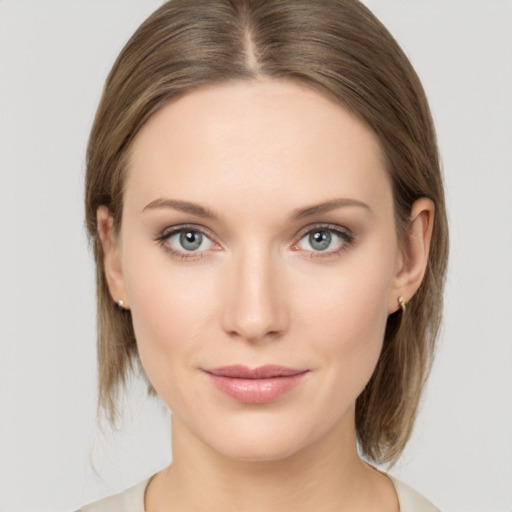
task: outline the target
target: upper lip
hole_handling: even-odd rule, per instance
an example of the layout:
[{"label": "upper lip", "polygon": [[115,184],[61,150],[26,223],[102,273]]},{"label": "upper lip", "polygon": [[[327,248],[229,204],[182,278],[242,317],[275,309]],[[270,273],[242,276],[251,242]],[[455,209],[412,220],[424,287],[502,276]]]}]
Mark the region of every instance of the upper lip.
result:
[{"label": "upper lip", "polygon": [[205,370],[206,372],[216,376],[221,376],[234,378],[251,379],[262,379],[276,377],[297,375],[303,373],[308,370],[292,368],[276,365],[266,365],[254,368],[250,368],[242,365],[232,365],[228,366],[218,367]]}]

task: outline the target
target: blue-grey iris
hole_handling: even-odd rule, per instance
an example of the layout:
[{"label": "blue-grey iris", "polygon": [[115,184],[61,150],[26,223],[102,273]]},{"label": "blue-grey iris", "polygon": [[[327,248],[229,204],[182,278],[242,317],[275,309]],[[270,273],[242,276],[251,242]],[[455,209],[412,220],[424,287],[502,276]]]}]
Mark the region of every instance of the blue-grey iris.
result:
[{"label": "blue-grey iris", "polygon": [[311,246],[314,250],[321,251],[327,249],[330,245],[332,237],[331,233],[328,231],[322,230],[324,231],[318,231],[312,232],[309,236],[309,242]]},{"label": "blue-grey iris", "polygon": [[183,231],[180,235],[180,243],[183,248],[188,251],[194,251],[198,249],[201,245],[203,240],[203,235],[195,231]]}]

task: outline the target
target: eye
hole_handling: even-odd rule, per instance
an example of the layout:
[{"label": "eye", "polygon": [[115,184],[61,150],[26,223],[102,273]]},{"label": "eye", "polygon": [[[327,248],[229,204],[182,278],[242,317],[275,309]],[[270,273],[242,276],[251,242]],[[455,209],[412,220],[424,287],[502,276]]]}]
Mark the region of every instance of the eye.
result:
[{"label": "eye", "polygon": [[170,244],[179,249],[189,252],[195,252],[209,248],[211,244],[210,240],[200,232],[188,229],[186,230],[181,230],[168,238]]},{"label": "eye", "polygon": [[314,252],[335,253],[343,249],[353,241],[353,237],[349,233],[330,227],[317,227],[306,232],[296,245],[297,249]]},{"label": "eye", "polygon": [[217,246],[204,232],[192,227],[178,227],[166,230],[158,237],[157,241],[173,254],[183,257],[188,257],[194,255],[198,256],[204,252]]}]

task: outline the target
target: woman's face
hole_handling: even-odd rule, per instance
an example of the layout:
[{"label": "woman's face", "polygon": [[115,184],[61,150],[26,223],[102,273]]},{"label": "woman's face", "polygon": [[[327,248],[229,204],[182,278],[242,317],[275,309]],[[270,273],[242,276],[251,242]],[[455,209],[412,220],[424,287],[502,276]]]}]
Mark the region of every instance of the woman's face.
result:
[{"label": "woman's face", "polygon": [[317,92],[287,81],[237,82],[198,89],[161,109],[143,128],[134,141],[125,192],[122,226],[115,254],[109,259],[112,295],[130,307],[141,359],[150,382],[173,412],[174,428],[223,454],[240,459],[274,459],[290,455],[335,432],[354,433],[354,402],[370,378],[380,354],[388,314],[397,309],[397,276],[402,260],[396,237],[391,189],[377,137],[353,115]]}]

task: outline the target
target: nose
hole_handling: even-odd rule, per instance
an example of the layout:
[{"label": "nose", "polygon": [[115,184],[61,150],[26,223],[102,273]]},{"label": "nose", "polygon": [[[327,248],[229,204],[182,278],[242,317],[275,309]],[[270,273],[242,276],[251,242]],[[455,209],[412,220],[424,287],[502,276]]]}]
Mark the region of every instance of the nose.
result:
[{"label": "nose", "polygon": [[237,337],[253,343],[278,338],[288,329],[289,317],[285,280],[278,261],[269,254],[261,254],[263,252],[247,251],[234,258],[227,282],[225,280],[225,297],[223,317],[223,329],[232,337]]}]

